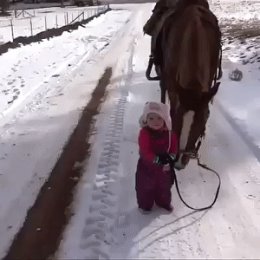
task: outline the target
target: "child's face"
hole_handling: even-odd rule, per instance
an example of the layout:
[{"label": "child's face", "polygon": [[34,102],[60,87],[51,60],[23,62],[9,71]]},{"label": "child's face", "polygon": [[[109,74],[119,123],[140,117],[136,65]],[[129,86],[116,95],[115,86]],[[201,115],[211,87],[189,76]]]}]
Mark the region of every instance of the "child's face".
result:
[{"label": "child's face", "polygon": [[155,113],[149,113],[147,116],[147,123],[148,127],[153,128],[151,129],[157,130],[161,129],[164,125],[164,121],[160,116]]}]

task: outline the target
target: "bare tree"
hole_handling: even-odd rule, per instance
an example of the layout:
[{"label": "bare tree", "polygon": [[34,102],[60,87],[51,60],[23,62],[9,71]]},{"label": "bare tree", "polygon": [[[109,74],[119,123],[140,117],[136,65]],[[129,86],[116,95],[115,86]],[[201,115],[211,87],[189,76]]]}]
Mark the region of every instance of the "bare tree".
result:
[{"label": "bare tree", "polygon": [[7,11],[9,7],[9,0],[0,0],[0,7],[1,9],[0,14],[2,15],[6,15],[7,13]]}]

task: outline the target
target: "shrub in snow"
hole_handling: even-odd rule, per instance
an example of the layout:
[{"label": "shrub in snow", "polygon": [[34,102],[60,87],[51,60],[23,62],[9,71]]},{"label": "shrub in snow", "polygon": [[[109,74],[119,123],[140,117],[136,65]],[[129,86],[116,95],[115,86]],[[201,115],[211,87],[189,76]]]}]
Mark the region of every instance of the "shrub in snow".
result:
[{"label": "shrub in snow", "polygon": [[9,13],[7,11],[9,7],[9,1],[7,0],[0,0],[0,15],[5,16],[5,15],[9,15]]},{"label": "shrub in snow", "polygon": [[229,79],[233,80],[234,81],[241,81],[243,77],[243,74],[241,70],[237,69],[233,70],[230,74],[229,72]]}]

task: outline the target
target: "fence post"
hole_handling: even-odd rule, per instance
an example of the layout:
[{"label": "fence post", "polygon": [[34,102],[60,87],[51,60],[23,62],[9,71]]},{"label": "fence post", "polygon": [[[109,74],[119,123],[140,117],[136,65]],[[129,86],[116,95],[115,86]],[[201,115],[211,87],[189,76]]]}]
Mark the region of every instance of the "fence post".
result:
[{"label": "fence post", "polygon": [[69,24],[69,16],[67,11],[67,24]]},{"label": "fence post", "polygon": [[31,32],[31,36],[33,36],[33,34],[32,21],[30,17],[30,26]]},{"label": "fence post", "polygon": [[58,19],[56,14],[56,28],[58,28]]},{"label": "fence post", "polygon": [[14,41],[14,32],[12,20],[11,18],[10,22],[11,28],[12,38]]},{"label": "fence post", "polygon": [[45,15],[45,30],[47,30],[47,20]]}]

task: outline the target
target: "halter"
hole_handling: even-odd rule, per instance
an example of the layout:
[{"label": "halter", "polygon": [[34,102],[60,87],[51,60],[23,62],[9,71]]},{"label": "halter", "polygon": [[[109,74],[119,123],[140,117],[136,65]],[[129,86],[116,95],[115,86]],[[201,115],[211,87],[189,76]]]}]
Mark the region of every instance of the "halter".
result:
[{"label": "halter", "polygon": [[195,159],[199,158],[198,152],[200,148],[202,141],[203,137],[204,139],[205,134],[203,132],[203,134],[199,136],[197,143],[194,149],[189,151],[186,151],[186,149],[180,149],[179,152],[179,156],[181,155],[185,155],[189,157],[191,159]]}]

